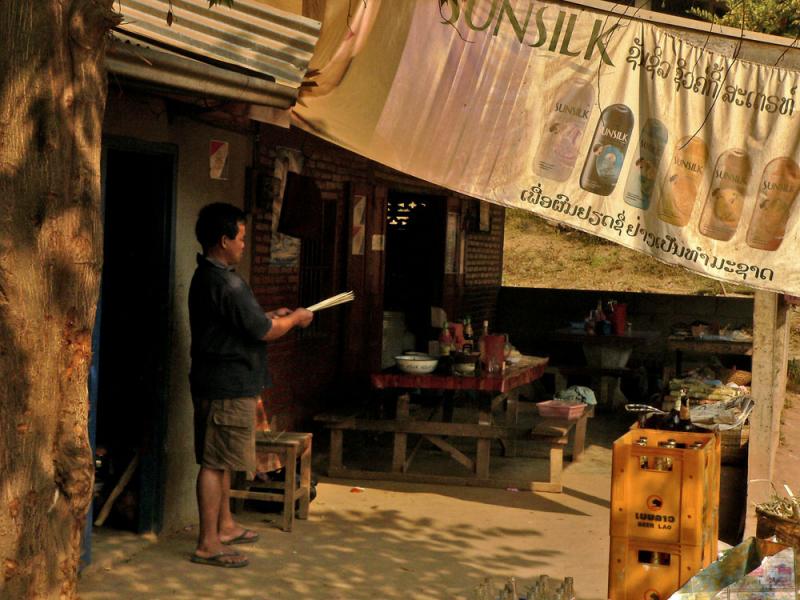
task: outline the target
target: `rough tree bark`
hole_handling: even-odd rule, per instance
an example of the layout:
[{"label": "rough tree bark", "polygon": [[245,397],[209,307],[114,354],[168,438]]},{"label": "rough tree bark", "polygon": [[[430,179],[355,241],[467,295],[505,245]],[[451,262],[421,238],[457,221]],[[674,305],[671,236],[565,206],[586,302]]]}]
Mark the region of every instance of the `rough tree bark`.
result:
[{"label": "rough tree bark", "polygon": [[100,209],[100,146],[106,87],[103,59],[108,30],[117,22],[110,0],[7,0],[0,4],[0,598],[75,598],[80,538],[92,492],[93,470],[87,431],[88,402],[87,379],[93,326],[102,260],[102,225]]}]

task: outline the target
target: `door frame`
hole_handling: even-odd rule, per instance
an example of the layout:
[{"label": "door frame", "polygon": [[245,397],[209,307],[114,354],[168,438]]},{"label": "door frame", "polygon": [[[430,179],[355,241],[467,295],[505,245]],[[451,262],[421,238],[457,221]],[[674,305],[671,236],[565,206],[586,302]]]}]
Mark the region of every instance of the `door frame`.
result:
[{"label": "door frame", "polygon": [[[173,326],[175,278],[175,258],[178,169],[178,145],[117,136],[103,136],[101,162],[101,210],[105,235],[108,152],[114,150],[169,157],[172,162],[172,179],[168,205],[164,207],[161,231],[163,244],[160,264],[163,266],[155,279],[163,284],[162,320],[156,327],[164,333],[154,344],[154,349],[162,358],[161,367],[155,374],[157,391],[148,405],[143,406],[152,422],[151,438],[153,450],[140,457],[138,476],[140,493],[137,529],[140,533],[149,532],[159,533],[163,525],[164,502],[166,483],[166,444],[169,389],[171,381],[170,360],[171,334]],[[90,387],[90,437],[94,441],[96,434],[97,389]],[[99,357],[101,349],[99,342],[93,349],[93,356]],[[98,308],[103,306],[102,293],[98,301]],[[97,363],[97,374],[101,367]]]}]

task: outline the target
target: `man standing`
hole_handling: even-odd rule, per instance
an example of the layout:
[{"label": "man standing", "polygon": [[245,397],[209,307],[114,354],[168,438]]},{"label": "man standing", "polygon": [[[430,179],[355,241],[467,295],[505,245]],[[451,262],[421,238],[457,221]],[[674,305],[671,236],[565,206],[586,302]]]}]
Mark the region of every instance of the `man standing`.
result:
[{"label": "man standing", "polygon": [[199,213],[195,232],[204,252],[197,257],[198,265],[192,280],[189,295],[192,361],[190,379],[194,410],[196,460],[200,466],[196,487],[200,522],[197,547],[190,560],[197,563],[225,567],[244,567],[249,560],[242,554],[231,549],[230,545],[256,542],[258,534],[237,524],[230,511],[229,492],[232,471],[255,471],[255,420],[257,400],[267,381],[266,342],[280,337],[296,327],[308,327],[314,314],[302,307],[292,311],[286,308],[264,313],[247,283],[233,270],[242,257],[245,246],[245,214],[235,206],[223,202],[206,205]]}]

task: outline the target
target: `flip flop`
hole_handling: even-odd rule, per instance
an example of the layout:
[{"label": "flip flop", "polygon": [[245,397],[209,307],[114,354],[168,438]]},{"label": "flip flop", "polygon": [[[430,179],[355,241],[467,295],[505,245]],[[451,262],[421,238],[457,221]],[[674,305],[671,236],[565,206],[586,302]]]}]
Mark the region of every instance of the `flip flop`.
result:
[{"label": "flip flop", "polygon": [[241,534],[229,540],[221,542],[226,545],[255,543],[261,536],[256,532],[252,530],[245,528]]},{"label": "flip flop", "polygon": [[237,562],[223,560],[223,557],[232,556],[242,556],[237,553],[225,552],[219,552],[219,553],[206,557],[200,556],[194,553],[190,556],[190,561],[198,564],[214,566],[226,568],[239,568],[247,566],[250,561],[243,556],[241,561],[235,561]]}]

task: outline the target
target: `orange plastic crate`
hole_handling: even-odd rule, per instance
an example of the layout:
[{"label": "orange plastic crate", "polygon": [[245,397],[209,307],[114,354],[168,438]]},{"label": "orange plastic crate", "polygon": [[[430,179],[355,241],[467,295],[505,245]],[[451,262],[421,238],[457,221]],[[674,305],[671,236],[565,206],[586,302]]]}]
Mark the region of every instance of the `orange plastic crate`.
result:
[{"label": "orange plastic crate", "polygon": [[707,548],[696,546],[661,544],[628,538],[612,537],[610,548],[609,581],[609,592],[608,596],[610,600],[666,600],[695,574],[710,564],[717,553],[710,554]]},{"label": "orange plastic crate", "polygon": [[[612,537],[622,537],[668,544],[703,546],[714,556],[717,550],[720,462],[720,438],[712,433],[685,433],[659,430],[633,429],[617,440],[613,447],[610,533]],[[657,445],[672,438],[687,448],[664,448]],[[642,436],[648,437],[648,446],[644,447],[634,443]],[[696,441],[704,445],[699,449],[688,449]],[[670,465],[670,470],[663,470],[666,464]]]}]

